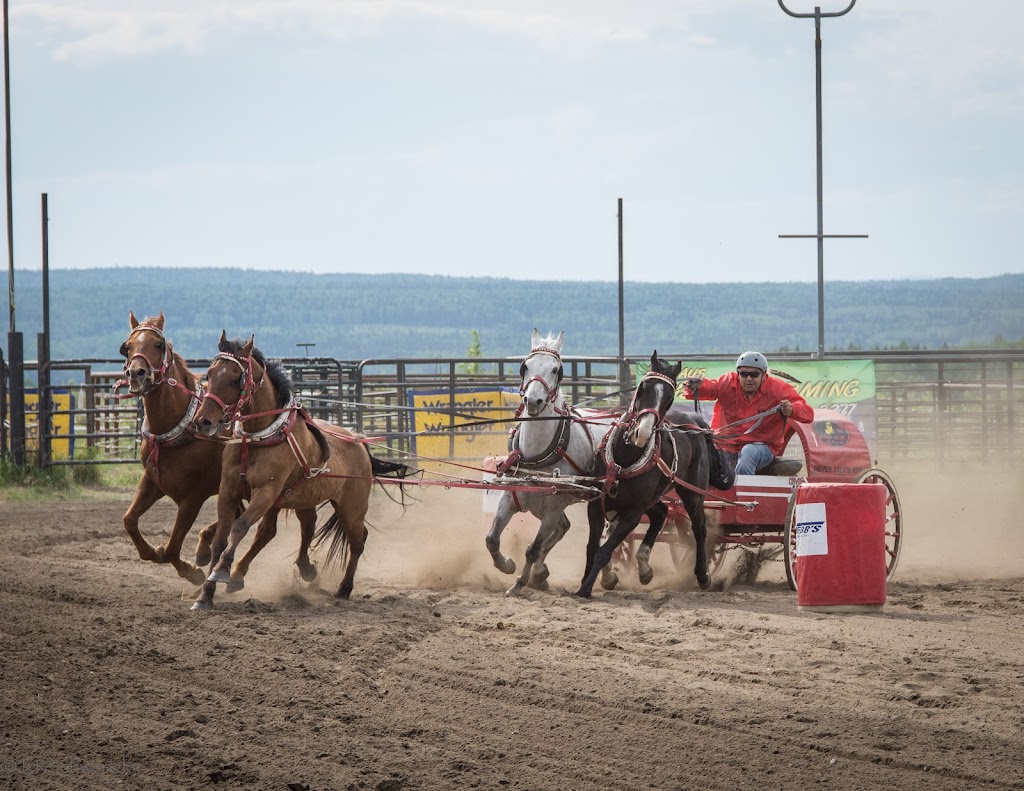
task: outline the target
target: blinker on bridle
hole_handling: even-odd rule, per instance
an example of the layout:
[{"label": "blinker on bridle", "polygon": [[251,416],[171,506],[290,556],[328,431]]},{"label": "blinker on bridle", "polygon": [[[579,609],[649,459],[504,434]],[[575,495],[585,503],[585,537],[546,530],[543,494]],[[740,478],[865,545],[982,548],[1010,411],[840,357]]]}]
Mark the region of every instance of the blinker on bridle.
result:
[{"label": "blinker on bridle", "polygon": [[[140,324],[130,332],[127,339],[122,344],[119,351],[126,359],[123,369],[125,376],[130,378],[131,363],[137,358],[142,360],[149,372],[143,381],[154,387],[163,381],[163,376],[171,365],[172,359],[170,346],[161,330],[154,325],[146,324]],[[129,343],[134,335],[143,331],[150,331],[156,334],[164,344],[164,357],[157,368],[143,353],[137,352],[129,357]]]},{"label": "blinker on bridle", "polygon": [[537,354],[545,354],[554,357],[559,364],[556,383],[552,388],[542,377],[535,375],[528,380],[524,380],[521,384],[520,391],[520,396],[525,397],[525,393],[528,386],[534,381],[539,382],[544,388],[547,395],[544,401],[549,403],[554,401],[557,396],[558,390],[558,385],[561,381],[564,373],[561,359],[559,354],[553,350],[545,347],[538,347],[531,349],[530,353],[520,366],[520,376],[525,377],[527,370],[527,362],[529,358]]},{"label": "blinker on bridle", "polygon": [[208,389],[203,396],[203,400],[210,399],[221,408],[224,418],[228,422],[233,422],[239,419],[241,412],[252,400],[256,391],[262,383],[262,376],[260,382],[255,382],[252,372],[253,359],[251,355],[243,358],[227,352],[221,352],[214,357],[210,368],[220,359],[239,367],[240,375],[238,385],[240,392],[238,399],[229,405]]},{"label": "blinker on bridle", "polygon": [[656,427],[664,420],[664,415],[661,414],[656,407],[649,407],[636,412],[636,402],[645,381],[650,380],[656,380],[668,384],[674,394],[677,382],[669,376],[656,371],[649,370],[642,378],[633,396],[633,398],[625,417],[630,425],[634,425],[642,416],[649,413],[655,415]]}]

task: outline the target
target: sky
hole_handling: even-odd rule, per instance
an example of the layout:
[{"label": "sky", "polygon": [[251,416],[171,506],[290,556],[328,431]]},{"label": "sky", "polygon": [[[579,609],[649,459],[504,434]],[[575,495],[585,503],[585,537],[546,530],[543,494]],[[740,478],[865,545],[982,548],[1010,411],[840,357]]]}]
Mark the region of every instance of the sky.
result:
[{"label": "sky", "polygon": [[[816,282],[818,250],[813,239],[779,239],[779,235],[816,233],[815,20],[785,15],[777,0],[252,0],[9,0],[11,136],[15,274],[42,267],[41,194],[49,195],[49,267],[228,267],[325,273],[411,273],[555,280],[618,280],[618,199],[623,203],[623,276],[628,282]],[[1024,269],[1024,4],[1019,0],[859,0],[846,15],[822,20],[824,233],[869,236],[825,241],[825,280],[987,277]],[[797,13],[843,11],[849,0],[787,0]]]}]

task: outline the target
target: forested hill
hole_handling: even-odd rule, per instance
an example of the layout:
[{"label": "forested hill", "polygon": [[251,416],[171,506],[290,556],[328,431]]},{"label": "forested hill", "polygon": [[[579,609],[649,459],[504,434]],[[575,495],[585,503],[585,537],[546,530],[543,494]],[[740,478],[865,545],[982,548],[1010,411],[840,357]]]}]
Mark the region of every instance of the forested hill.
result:
[{"label": "forested hill", "polygon": [[[167,333],[177,351],[190,358],[211,356],[222,328],[232,337],[255,333],[257,345],[272,357],[303,356],[297,343],[314,343],[309,355],[351,360],[379,357],[465,357],[476,329],[483,356],[519,356],[528,349],[531,329],[566,333],[566,355],[615,355],[618,348],[618,287],[614,282],[560,282],[436,276],[286,273],[231,269],[121,269],[51,270],[49,288],[53,359],[113,358],[127,334],[130,309],[139,317],[165,311]],[[928,348],[987,346],[1024,340],[1024,274],[988,278],[852,282],[825,282],[825,336],[827,349]],[[624,290],[626,355],[647,355],[654,348],[666,353],[732,353],[747,349],[807,351],[817,349],[817,288],[815,283],[752,283],[748,284],[626,283]],[[36,359],[35,334],[41,330],[41,271],[15,271],[17,329],[24,333],[25,359]]]}]

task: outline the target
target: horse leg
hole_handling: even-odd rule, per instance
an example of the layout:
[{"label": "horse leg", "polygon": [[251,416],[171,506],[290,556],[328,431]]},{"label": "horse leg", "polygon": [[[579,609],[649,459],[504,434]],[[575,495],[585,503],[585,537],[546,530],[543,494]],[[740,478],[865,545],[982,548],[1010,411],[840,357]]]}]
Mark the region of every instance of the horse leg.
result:
[{"label": "horse leg", "polygon": [[590,501],[587,508],[589,532],[586,553],[586,561],[584,575],[581,581],[581,586],[576,595],[589,598],[591,592],[601,566],[594,567],[606,518],[603,502],[599,499]]},{"label": "horse leg", "polygon": [[364,520],[365,512],[357,518],[344,517],[339,502],[332,501],[338,521],[338,529],[343,529],[347,540],[348,554],[348,560],[343,578],[336,593],[336,598],[348,599],[353,589],[354,577],[359,560],[364,549],[366,539],[368,535]]},{"label": "horse leg", "polygon": [[[625,513],[619,512],[615,524],[608,537],[595,553],[592,566],[576,594],[583,598],[590,598],[599,570],[603,568],[610,562],[612,554],[622,541],[639,524],[640,513]],[[593,534],[594,526],[592,521],[591,528]],[[597,532],[600,533],[600,525]]]},{"label": "horse leg", "polygon": [[565,515],[550,511],[543,516],[536,536],[526,550],[524,567],[515,584],[507,591],[505,595],[514,596],[519,595],[523,587],[529,584],[541,585],[548,574],[546,567],[544,577],[539,580],[533,577],[535,564],[542,560],[545,545],[553,545],[550,539],[555,534],[560,533],[561,522]]},{"label": "horse leg", "polygon": [[[265,487],[254,492],[250,500],[248,508],[232,523],[225,547],[207,579],[209,581],[226,583],[231,580],[231,569],[234,562],[234,556],[238,546],[247,534],[251,526],[258,521],[274,507],[274,502],[280,491],[276,488]],[[263,543],[270,540],[267,536]],[[276,519],[274,529],[276,533]]]},{"label": "horse leg", "polygon": [[158,555],[162,557],[163,561],[171,563],[181,577],[196,585],[200,585],[205,579],[206,575],[201,569],[181,559],[180,555],[182,544],[186,535],[193,525],[205,499],[200,495],[188,498],[178,504],[178,509],[171,534],[165,547],[158,551]]},{"label": "horse leg", "polygon": [[143,472],[136,490],[133,500],[123,518],[125,529],[136,548],[141,560],[157,562],[157,550],[142,536],[138,526],[139,518],[158,500],[165,495]]},{"label": "horse leg", "polygon": [[636,558],[639,581],[644,585],[649,584],[653,578],[653,569],[650,565],[649,559],[653,546],[665,523],[668,511],[668,507],[663,501],[659,500],[646,512],[649,520],[649,527],[636,553]]},{"label": "horse leg", "polygon": [[500,542],[502,533],[512,517],[517,511],[511,492],[505,491],[502,495],[491,527],[485,539],[486,546],[491,556],[495,568],[506,574],[513,574],[516,569],[516,563],[510,558],[504,556],[500,551]]},{"label": "horse leg", "polygon": [[229,579],[225,591],[231,593],[244,589],[244,579],[251,563],[263,548],[276,536],[277,528],[277,522],[280,509],[272,507],[266,513],[257,528],[256,534],[248,551],[231,567]]},{"label": "horse leg", "polygon": [[681,487],[676,487],[682,502],[691,522],[691,529],[694,537],[696,558],[694,571],[699,587],[703,590],[707,590],[711,586],[711,581],[708,571],[706,548],[707,529],[706,516],[704,510],[704,495],[686,490]]},{"label": "horse leg", "polygon": [[[212,542],[219,522],[215,520],[200,530],[195,551],[195,555],[194,562],[197,567],[202,567],[211,563],[212,555]],[[240,503],[236,510],[234,518],[238,518],[244,509]]]},{"label": "horse leg", "polygon": [[313,582],[318,576],[318,569],[309,559],[309,549],[315,534],[317,513],[316,508],[297,509],[296,513],[300,523],[300,546],[296,561],[300,576],[305,582]]},{"label": "horse leg", "polygon": [[[229,530],[236,519],[235,515],[241,506],[240,492],[236,488],[226,487],[223,482],[218,496],[217,505],[218,519],[211,545],[211,564],[215,566],[219,561],[226,547]],[[213,598],[216,588],[216,581],[212,579],[212,568],[211,574],[201,586],[200,591],[191,608],[194,612],[211,609],[213,604]]]},{"label": "horse leg", "polygon": [[531,578],[531,584],[538,585],[545,583],[550,573],[546,563],[546,557],[553,548],[565,535],[571,526],[568,518],[563,512],[555,529],[551,531],[542,545],[539,557],[535,563]]}]

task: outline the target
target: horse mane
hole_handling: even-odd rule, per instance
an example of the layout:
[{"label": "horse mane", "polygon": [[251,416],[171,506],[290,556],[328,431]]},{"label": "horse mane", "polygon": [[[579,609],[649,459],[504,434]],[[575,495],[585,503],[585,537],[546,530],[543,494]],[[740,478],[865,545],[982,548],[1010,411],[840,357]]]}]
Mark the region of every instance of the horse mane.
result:
[{"label": "horse mane", "polygon": [[[285,406],[291,401],[294,391],[294,386],[291,379],[279,361],[268,360],[258,347],[253,346],[251,354],[254,359],[263,367],[277,393],[277,406],[281,407]],[[239,338],[219,342],[218,350],[223,353],[238,354],[246,342]]]}]

